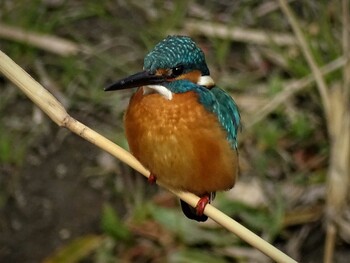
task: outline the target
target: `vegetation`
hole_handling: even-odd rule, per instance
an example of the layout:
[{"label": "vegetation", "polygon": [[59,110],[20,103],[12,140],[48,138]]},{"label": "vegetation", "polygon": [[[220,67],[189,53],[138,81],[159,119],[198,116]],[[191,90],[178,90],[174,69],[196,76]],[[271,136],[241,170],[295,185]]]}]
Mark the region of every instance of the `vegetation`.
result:
[{"label": "vegetation", "polygon": [[[218,194],[214,205],[297,260],[303,262],[320,261],[323,257],[326,262],[345,262],[349,255],[349,211],[348,203],[350,148],[349,76],[350,28],[348,1],[289,1],[297,21],[296,26],[282,1],[174,1],[115,2],[111,1],[11,1],[0,1],[0,48],[56,96],[73,116],[126,148],[127,144],[123,135],[122,115],[131,93],[127,91],[105,94],[102,89],[113,81],[140,70],[147,51],[168,34],[184,34],[192,36],[205,52],[211,73],[217,84],[231,93],[242,111],[243,127],[239,139],[241,175],[233,191]],[[66,131],[59,129],[9,82],[0,76],[0,245],[0,262],[116,262],[230,262],[234,261],[269,262],[266,257],[211,221],[201,224],[187,220],[181,213],[176,199],[172,194],[150,185],[130,168]],[[303,31],[298,36],[298,24]],[[306,46],[299,45],[305,39]],[[29,37],[20,37],[23,32]]]}]

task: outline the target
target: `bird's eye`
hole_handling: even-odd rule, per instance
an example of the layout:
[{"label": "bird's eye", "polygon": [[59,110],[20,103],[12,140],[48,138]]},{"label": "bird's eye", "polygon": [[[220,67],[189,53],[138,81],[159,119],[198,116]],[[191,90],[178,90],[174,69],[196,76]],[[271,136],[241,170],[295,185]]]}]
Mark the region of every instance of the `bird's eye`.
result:
[{"label": "bird's eye", "polygon": [[184,69],[185,68],[181,65],[176,67],[175,67],[171,69],[170,77],[175,78],[179,76],[183,73]]}]

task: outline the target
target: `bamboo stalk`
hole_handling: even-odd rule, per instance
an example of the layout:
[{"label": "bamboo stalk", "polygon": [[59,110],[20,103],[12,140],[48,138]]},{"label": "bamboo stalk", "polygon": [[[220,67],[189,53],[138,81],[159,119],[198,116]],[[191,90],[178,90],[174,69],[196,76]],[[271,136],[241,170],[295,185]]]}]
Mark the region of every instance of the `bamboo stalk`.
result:
[{"label": "bamboo stalk", "polygon": [[[38,106],[58,125],[66,128],[111,154],[123,162],[127,164],[148,178],[150,173],[128,152],[88,127],[71,117],[66,111],[60,102],[54,98],[51,94],[19,66],[0,50],[0,71],[17,86]],[[270,244],[211,205],[207,205],[204,211],[204,213],[218,223],[277,262],[297,262]],[[172,192],[180,198],[195,207],[200,198],[192,194],[170,190]]]}]

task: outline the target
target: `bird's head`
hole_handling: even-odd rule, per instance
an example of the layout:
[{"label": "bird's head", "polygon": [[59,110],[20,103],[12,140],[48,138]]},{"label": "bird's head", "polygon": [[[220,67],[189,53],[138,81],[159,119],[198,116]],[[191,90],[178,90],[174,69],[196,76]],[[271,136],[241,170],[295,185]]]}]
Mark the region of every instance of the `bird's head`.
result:
[{"label": "bird's head", "polygon": [[209,70],[206,64],[204,53],[195,43],[191,38],[184,36],[169,36],[157,44],[151,52],[147,54],[144,60],[144,71],[140,72],[118,81],[105,89],[107,91],[124,89],[143,86],[144,92],[146,94],[154,92],[158,92],[171,101],[173,93],[179,93],[183,92],[181,85],[176,85],[182,81],[186,80],[198,85],[204,86],[208,88],[214,86],[214,82],[210,76]]}]

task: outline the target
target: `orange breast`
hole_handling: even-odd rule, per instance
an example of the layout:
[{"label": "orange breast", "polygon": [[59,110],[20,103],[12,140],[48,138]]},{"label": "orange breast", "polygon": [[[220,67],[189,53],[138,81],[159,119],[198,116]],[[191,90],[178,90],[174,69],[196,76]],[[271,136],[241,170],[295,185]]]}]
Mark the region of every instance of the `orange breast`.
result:
[{"label": "orange breast", "polygon": [[198,101],[197,93],[189,92],[173,95],[173,100],[167,100],[157,93],[144,95],[141,87],[131,99],[130,103],[125,115],[125,126],[127,138],[131,151],[138,160],[155,175],[159,181],[173,189],[191,192],[199,195],[220,190],[227,190],[233,187],[238,171],[237,153],[230,146],[226,139],[226,134],[214,114],[208,112]]}]

